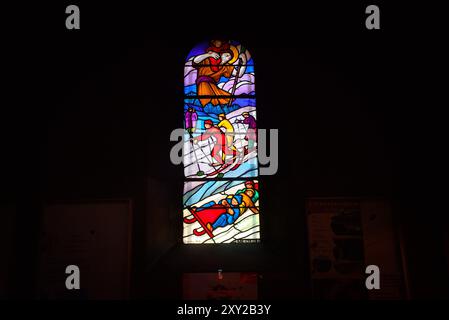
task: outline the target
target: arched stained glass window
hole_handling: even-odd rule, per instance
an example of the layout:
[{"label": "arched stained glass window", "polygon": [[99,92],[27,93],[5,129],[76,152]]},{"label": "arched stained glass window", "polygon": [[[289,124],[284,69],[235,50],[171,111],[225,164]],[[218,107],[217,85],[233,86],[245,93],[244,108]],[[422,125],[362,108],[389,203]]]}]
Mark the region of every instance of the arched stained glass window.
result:
[{"label": "arched stained glass window", "polygon": [[245,47],[236,41],[220,40],[213,40],[199,44],[191,50],[186,60],[184,74],[184,173],[185,177],[183,201],[183,242],[187,244],[216,243],[256,242],[260,241],[258,169],[255,82],[254,64],[250,53]]}]

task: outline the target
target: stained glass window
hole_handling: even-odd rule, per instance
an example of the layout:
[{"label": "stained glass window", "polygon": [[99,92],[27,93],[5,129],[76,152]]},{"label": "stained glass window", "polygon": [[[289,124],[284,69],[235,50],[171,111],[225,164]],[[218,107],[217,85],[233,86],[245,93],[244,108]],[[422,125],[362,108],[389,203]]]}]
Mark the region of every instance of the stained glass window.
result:
[{"label": "stained glass window", "polygon": [[222,40],[214,40],[202,43],[192,49],[186,59],[184,74],[184,172],[185,178],[183,202],[183,242],[187,244],[245,242],[258,242],[260,238],[259,213],[259,191],[258,174],[256,108],[254,63],[250,53],[245,47],[236,41]]}]

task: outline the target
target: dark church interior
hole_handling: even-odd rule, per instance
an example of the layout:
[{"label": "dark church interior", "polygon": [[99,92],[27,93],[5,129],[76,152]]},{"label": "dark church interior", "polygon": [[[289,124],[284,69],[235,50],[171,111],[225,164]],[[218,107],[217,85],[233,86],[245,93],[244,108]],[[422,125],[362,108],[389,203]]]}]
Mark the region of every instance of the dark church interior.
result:
[{"label": "dark church interior", "polygon": [[[187,9],[174,15],[120,4],[97,7],[82,3],[80,30],[66,30],[64,4],[47,8],[48,19],[30,36],[12,42],[24,47],[11,55],[22,62],[11,81],[31,88],[25,92],[12,88],[16,103],[4,111],[3,137],[14,136],[3,144],[5,152],[2,179],[0,300],[262,300],[404,300],[449,298],[449,230],[445,211],[430,209],[437,196],[421,167],[432,173],[438,169],[428,163],[434,141],[424,139],[429,116],[411,106],[419,88],[413,77],[417,75],[417,40],[428,41],[423,34],[408,32],[393,20],[398,9],[385,7],[380,30],[366,30],[363,4],[321,10],[320,6],[291,10],[287,8],[273,9],[270,15],[247,11],[215,19]],[[170,152],[175,143],[169,139],[172,130],[183,127],[184,65],[190,50],[200,42],[215,39],[233,39],[246,46],[254,61],[258,129],[278,129],[278,171],[272,175],[260,175],[260,243],[183,244],[183,166],[170,163]],[[66,289],[67,265],[79,266],[81,281],[79,290]],[[380,268],[380,288],[369,290],[366,286],[368,265]]]}]

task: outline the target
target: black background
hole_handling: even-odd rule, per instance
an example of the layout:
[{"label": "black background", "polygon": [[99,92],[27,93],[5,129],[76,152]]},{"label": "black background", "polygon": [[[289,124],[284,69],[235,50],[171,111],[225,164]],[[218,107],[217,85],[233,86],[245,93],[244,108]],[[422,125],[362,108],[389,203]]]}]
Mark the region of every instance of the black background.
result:
[{"label": "black background", "polygon": [[[447,227],[445,215],[432,205],[445,201],[432,179],[439,180],[441,173],[437,165],[443,162],[438,153],[445,145],[437,142],[445,123],[436,112],[442,105],[433,101],[434,94],[423,93],[429,86],[435,94],[439,90],[429,72],[441,69],[438,59],[443,53],[437,49],[443,39],[434,25],[423,21],[439,8],[381,5],[381,31],[365,29],[365,4],[268,5],[257,7],[248,3],[220,4],[191,3],[183,7],[161,8],[132,4],[102,4],[78,3],[81,11],[81,30],[65,30],[65,4],[37,5],[12,8],[4,13],[15,18],[4,21],[7,77],[2,121],[4,133],[4,202],[18,205],[16,241],[13,261],[15,274],[11,282],[14,297],[33,297],[33,290],[36,241],[42,204],[48,201],[126,197],[135,200],[132,297],[179,297],[177,278],[182,271],[214,270],[219,266],[227,270],[251,270],[284,274],[291,282],[280,290],[272,279],[266,298],[309,298],[304,198],[310,196],[379,196],[392,200],[396,223],[404,228],[409,245],[408,254],[413,295],[418,298],[439,298],[448,296],[448,267],[443,255],[443,232]],[[195,43],[215,37],[225,37],[238,40],[250,50],[256,63],[256,85],[259,128],[278,128],[280,140],[279,171],[275,176],[261,177],[263,216],[263,245],[256,248],[246,247],[219,248],[220,253],[199,266],[193,257],[211,256],[210,248],[191,249],[179,245],[179,225],[172,219],[150,231],[171,235],[166,238],[169,249],[155,265],[149,266],[152,256],[147,247],[153,236],[145,223],[152,206],[181,208],[183,169],[169,162],[170,131],[182,126],[184,58]],[[147,199],[148,179],[159,182],[164,191],[164,199]],[[251,17],[239,22],[239,8]]]}]

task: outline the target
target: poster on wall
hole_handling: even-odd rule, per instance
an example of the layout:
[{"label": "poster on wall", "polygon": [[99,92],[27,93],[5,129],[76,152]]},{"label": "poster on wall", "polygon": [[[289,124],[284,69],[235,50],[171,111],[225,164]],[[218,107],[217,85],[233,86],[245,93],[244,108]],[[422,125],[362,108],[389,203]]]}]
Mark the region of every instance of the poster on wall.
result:
[{"label": "poster on wall", "polygon": [[[308,238],[309,256],[313,293],[314,297],[328,299],[399,299],[402,295],[402,280],[397,248],[396,249],[390,208],[387,202],[381,199],[338,198],[309,198],[306,203],[308,230]],[[372,264],[379,266],[382,272],[382,283],[381,290],[367,290],[365,286],[366,275],[365,270],[366,266]]]},{"label": "poster on wall", "polygon": [[316,199],[308,199],[307,204],[307,215],[311,277],[312,279],[313,293],[315,297],[332,299],[337,298],[351,298],[364,297],[363,283],[364,257],[360,204],[358,200]]}]

